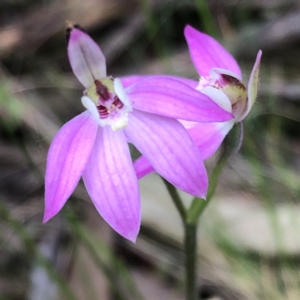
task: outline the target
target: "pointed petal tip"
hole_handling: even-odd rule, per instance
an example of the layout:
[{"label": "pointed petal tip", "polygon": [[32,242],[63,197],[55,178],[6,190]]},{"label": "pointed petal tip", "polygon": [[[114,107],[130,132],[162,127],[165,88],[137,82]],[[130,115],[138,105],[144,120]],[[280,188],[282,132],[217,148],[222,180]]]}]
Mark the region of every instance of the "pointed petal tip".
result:
[{"label": "pointed petal tip", "polygon": [[253,64],[259,68],[260,67],[260,63],[261,59],[263,53],[261,49],[260,49],[257,54],[255,62],[255,64]]},{"label": "pointed petal tip", "polygon": [[42,225],[43,224],[47,223],[50,218],[49,218],[45,216],[44,216],[42,221]]},{"label": "pointed petal tip", "polygon": [[78,35],[79,30],[80,31],[84,32],[83,28],[77,24],[74,23],[70,21],[67,21],[66,24],[66,40],[68,44],[72,33],[72,37],[73,35],[73,30],[76,35],[76,30]]},{"label": "pointed petal tip", "polygon": [[209,184],[207,172],[203,162],[203,164],[204,168],[202,170],[198,170],[198,179],[194,181],[194,185],[190,186],[188,191],[187,192],[193,196],[198,198],[202,198],[205,199],[207,195]]},{"label": "pointed petal tip", "polygon": [[255,66],[258,68],[260,67],[260,63],[261,59],[263,53],[261,49],[260,49],[257,54],[256,57],[254,65]]},{"label": "pointed petal tip", "polygon": [[61,207],[56,205],[51,201],[51,197],[46,193],[45,198],[45,203],[44,214],[42,222],[44,224],[46,223],[53,218],[60,212],[61,208]]},{"label": "pointed petal tip", "polygon": [[204,192],[203,187],[202,185],[201,190],[199,190],[196,192],[192,194],[194,196],[201,199],[206,200],[207,194],[208,184],[206,189],[205,187],[205,191]]},{"label": "pointed petal tip", "polygon": [[195,29],[191,26],[192,25],[187,24],[184,29],[184,34],[185,36],[194,33],[192,32],[197,30]]},{"label": "pointed petal tip", "polygon": [[74,74],[84,87],[88,88],[92,84],[94,83],[95,79],[100,79],[106,77],[106,60],[100,48],[92,38],[83,30],[77,25],[71,25],[67,30],[67,43],[68,41],[67,50],[70,64]]},{"label": "pointed petal tip", "polygon": [[121,129],[115,132],[108,126],[104,126],[102,130],[98,131],[93,150],[83,173],[83,181],[90,197],[97,210],[102,217],[108,224],[114,230],[123,237],[135,243],[140,227],[141,218],[140,197],[138,182],[133,168],[130,154],[125,134]]},{"label": "pointed petal tip", "polygon": [[56,213],[54,213],[48,210],[45,210],[42,222],[44,224],[46,223],[56,215]]},{"label": "pointed petal tip", "polygon": [[85,33],[78,25],[71,25],[73,26],[68,26],[66,31],[66,35],[67,43],[74,42],[78,40],[82,34],[86,34]]},{"label": "pointed petal tip", "polygon": [[134,222],[136,224],[131,223],[126,229],[125,227],[127,226],[123,226],[121,229],[119,226],[113,226],[113,224],[109,224],[116,232],[124,238],[130,241],[135,244],[140,230],[140,217],[138,223]]},{"label": "pointed petal tip", "polygon": [[139,213],[134,219],[128,220],[128,222],[124,224],[125,223],[114,224],[108,223],[112,228],[114,230],[120,235],[124,238],[133,243],[136,244],[137,238],[140,231],[141,221],[141,213]]},{"label": "pointed petal tip", "polygon": [[262,50],[259,50],[257,54],[255,62],[252,70],[250,76],[248,84],[248,97],[247,108],[246,110],[237,121],[239,122],[245,119],[250,112],[256,100],[258,93],[260,77],[260,67],[262,54]]},{"label": "pointed petal tip", "polygon": [[130,241],[135,244],[136,244],[136,241],[138,236],[139,230],[138,232],[132,233],[127,236],[124,236],[124,238],[128,239]]},{"label": "pointed petal tip", "polygon": [[186,193],[190,194],[192,196],[197,198],[206,200],[207,194],[208,184],[202,182],[201,187],[195,187],[195,183],[193,187],[183,188],[181,187],[177,187]]},{"label": "pointed petal tip", "polygon": [[206,201],[208,189],[208,182],[207,180],[204,184],[195,191],[191,191],[190,194],[200,200],[202,200]]},{"label": "pointed petal tip", "polygon": [[97,132],[98,125],[91,117],[89,112],[85,112],[66,123],[60,130],[52,141],[47,157],[45,181],[45,206],[44,223],[57,214],[62,208],[77,186],[90,155],[93,147]]},{"label": "pointed petal tip", "polygon": [[203,32],[199,31],[191,26],[187,25],[184,30],[185,38],[187,42],[191,58],[196,69],[201,76],[209,76],[209,72],[211,68],[220,68],[229,70],[238,75],[239,78],[241,78],[241,71],[239,66],[237,62],[233,56],[215,39],[211,36]]}]

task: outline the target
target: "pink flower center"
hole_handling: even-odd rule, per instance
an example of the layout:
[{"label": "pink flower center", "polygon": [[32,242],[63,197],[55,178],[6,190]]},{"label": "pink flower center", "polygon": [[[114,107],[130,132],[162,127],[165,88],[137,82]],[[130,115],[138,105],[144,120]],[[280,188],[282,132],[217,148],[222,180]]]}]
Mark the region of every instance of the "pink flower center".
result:
[{"label": "pink flower center", "polygon": [[93,85],[87,90],[86,95],[93,99],[94,99],[99,115],[100,119],[105,119],[109,117],[115,117],[124,106],[124,105],[115,93],[113,89],[110,85],[113,81],[111,78],[107,78],[103,84],[100,80],[95,80]]},{"label": "pink flower center", "polygon": [[124,105],[119,99],[116,95],[114,98],[114,99],[113,103],[108,107],[102,105],[98,105],[97,107],[99,114],[100,118],[103,119],[107,118],[108,116],[118,112]]},{"label": "pink flower center", "polygon": [[209,86],[220,90],[227,96],[231,103],[232,108],[232,112],[236,120],[240,118],[240,117],[245,111],[247,107],[248,97],[246,88],[242,82],[237,78],[231,75],[226,73],[221,71],[216,69],[211,69],[211,76],[200,77],[199,84],[197,88],[200,92],[204,88]]},{"label": "pink flower center", "polygon": [[82,103],[87,109],[91,111],[100,126],[110,126],[114,130],[118,130],[123,128],[127,126],[128,120],[128,113],[132,111],[131,105],[127,98],[121,82],[118,78],[114,79],[111,77],[107,77],[100,80],[95,80],[93,84],[88,88],[84,91],[84,95],[82,98]]}]

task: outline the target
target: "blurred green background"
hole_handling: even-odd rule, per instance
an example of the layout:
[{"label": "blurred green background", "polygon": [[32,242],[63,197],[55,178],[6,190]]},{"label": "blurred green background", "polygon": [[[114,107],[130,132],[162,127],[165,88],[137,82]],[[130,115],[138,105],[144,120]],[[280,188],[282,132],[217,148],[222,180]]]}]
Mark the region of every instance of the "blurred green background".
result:
[{"label": "blurred green background", "polygon": [[[160,178],[153,174],[141,180],[143,225],[136,245],[126,241],[113,232],[96,212],[81,183],[61,213],[47,224],[42,225],[43,207],[43,180],[47,150],[54,135],[63,124],[83,110],[80,100],[82,88],[73,75],[68,62],[64,32],[66,20],[80,24],[99,44],[107,58],[108,73],[115,77],[133,74],[173,74],[198,80],[198,76],[190,60],[182,29],[188,24],[212,35],[223,43],[236,58],[243,70],[243,82],[247,82],[257,51],[262,48],[261,83],[257,103],[245,123],[245,139],[240,152],[230,160],[221,177],[217,192],[199,225],[199,299],[223,300],[264,299],[300,300],[300,208],[299,204],[300,186],[299,170],[300,166],[300,71],[300,5],[298,0],[182,0],[60,0],[0,0],[0,300],[40,300],[69,299],[74,300],[183,299],[183,257],[181,252],[182,230],[179,218]],[[209,171],[214,167],[215,157],[207,162]],[[183,195],[186,204],[192,199],[187,195]]]}]

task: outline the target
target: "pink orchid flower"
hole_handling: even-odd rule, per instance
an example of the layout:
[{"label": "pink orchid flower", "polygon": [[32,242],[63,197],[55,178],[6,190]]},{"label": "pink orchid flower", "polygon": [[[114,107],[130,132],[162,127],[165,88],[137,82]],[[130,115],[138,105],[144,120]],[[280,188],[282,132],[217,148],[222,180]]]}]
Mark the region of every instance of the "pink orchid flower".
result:
[{"label": "pink orchid flower", "polygon": [[206,171],[198,149],[181,123],[177,120],[186,116],[187,120],[200,122],[223,121],[232,119],[232,114],[222,109],[207,96],[174,79],[161,77],[151,78],[129,85],[125,90],[119,78],[107,77],[105,57],[96,43],[76,25],[68,28],[68,55],[73,72],[85,88],[81,102],[87,110],[65,124],[56,135],[48,152],[45,183],[45,208],[44,223],[59,212],[73,192],[82,176],[89,195],[99,213],[114,230],[127,239],[135,242],[140,226],[141,214],[138,181],[133,166],[127,142],[133,143],[138,150],[146,157],[156,171],[167,180],[181,189],[195,196],[205,196],[208,184]]},{"label": "pink orchid flower", "polygon": [[[247,90],[241,80],[241,71],[239,65],[231,54],[213,38],[205,34],[200,32],[188,25],[185,28],[184,34],[188,44],[190,55],[196,69],[200,76],[199,82],[187,79],[182,79],[172,76],[170,78],[180,80],[191,87],[210,97],[216,103],[225,110],[233,114],[234,118],[228,121],[222,122],[203,123],[191,122],[184,119],[180,121],[188,130],[191,137],[199,149],[202,157],[205,160],[212,156],[220,146],[225,137],[233,127],[235,123],[240,122],[247,116],[256,100],[259,82],[259,70],[262,51],[259,49],[250,77]],[[135,170],[139,179],[150,173],[155,171],[146,157],[142,156],[134,163]],[[122,79],[125,86],[146,78],[147,77],[133,76]]]}]

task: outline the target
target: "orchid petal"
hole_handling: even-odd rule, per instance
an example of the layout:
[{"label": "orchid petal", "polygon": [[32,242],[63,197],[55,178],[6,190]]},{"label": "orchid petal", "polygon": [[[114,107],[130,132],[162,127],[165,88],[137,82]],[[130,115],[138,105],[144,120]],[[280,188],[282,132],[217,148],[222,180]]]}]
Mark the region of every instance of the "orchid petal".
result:
[{"label": "orchid petal", "polygon": [[114,132],[109,126],[99,129],[96,139],[94,147],[83,174],[83,179],[87,190],[96,208],[105,221],[117,232],[124,237],[134,242],[139,232],[141,215],[138,182],[133,168],[128,146],[126,140],[125,136],[122,130]]},{"label": "orchid petal", "polygon": [[213,38],[205,34],[198,31],[191,26],[187,25],[184,31],[185,36],[189,49],[190,55],[194,65],[198,72],[202,76],[209,76],[209,72],[211,68],[220,68],[228,70],[234,73],[241,79],[241,71],[239,66],[233,56],[222,46]]},{"label": "orchid petal", "polygon": [[94,83],[95,79],[100,79],[106,77],[106,61],[104,56],[101,50],[97,44],[88,35],[79,29],[75,28],[72,28],[69,36],[68,45],[68,53],[69,59],[73,72],[79,81],[87,88]]},{"label": "orchid petal", "polygon": [[138,179],[140,179],[149,174],[155,172],[155,170],[151,165],[147,159],[142,155],[134,162],[134,169],[136,173]]},{"label": "orchid petal", "polygon": [[[211,157],[218,149],[223,141],[225,137],[232,128],[234,124],[233,119],[232,121],[217,123],[197,123],[196,126],[189,128],[188,131],[192,139],[200,151],[202,159],[205,160]],[[140,156],[134,163],[134,168],[137,175],[138,179],[140,179],[149,174],[155,171],[145,156]]]},{"label": "orchid petal", "polygon": [[232,114],[224,110],[212,101],[209,97],[177,80],[162,76],[158,76],[139,81],[127,88],[126,91],[131,101],[133,107],[139,110],[173,118],[202,122],[209,122],[226,121],[233,118]]},{"label": "orchid petal", "polygon": [[128,109],[128,111],[132,111],[132,107],[130,101],[121,81],[119,78],[115,78],[114,81],[114,89],[116,94],[121,101]]},{"label": "orchid petal", "polygon": [[[226,136],[232,128],[234,124],[234,120],[218,123],[197,123],[199,124],[187,130],[193,140],[200,151],[203,160],[210,158],[218,149]],[[139,170],[140,174],[142,172]]]},{"label": "orchid petal", "polygon": [[71,195],[78,183],[89,157],[93,147],[97,131],[98,125],[91,116],[89,112],[84,112],[67,123],[63,126],[55,137],[50,147],[48,154],[45,181],[45,213],[43,222],[47,222],[51,218],[59,212],[67,200]]},{"label": "orchid petal", "polygon": [[248,97],[247,108],[244,114],[240,117],[238,121],[242,121],[249,113],[256,100],[259,86],[259,79],[260,63],[262,55],[262,51],[260,50],[259,50],[251,73],[248,85]]},{"label": "orchid petal", "polygon": [[[126,88],[134,84],[139,81],[143,80],[150,79],[157,77],[162,77],[162,75],[135,75],[131,76],[128,76],[120,78],[124,87]],[[196,89],[198,85],[198,80],[194,80],[176,76],[170,75],[163,75],[163,77],[175,80],[180,81],[190,87],[194,89]]]},{"label": "orchid petal", "polygon": [[229,99],[224,92],[216,88],[210,86],[204,87],[206,88],[201,89],[201,92],[206,95],[218,105],[223,109],[231,113],[232,111],[232,107],[231,103]]},{"label": "orchid petal", "polygon": [[176,120],[139,111],[135,110],[130,114],[128,126],[124,130],[127,137],[146,158],[158,173],[175,186],[192,195],[203,198],[207,195],[208,181],[206,170],[198,149],[192,141],[184,127]]}]

